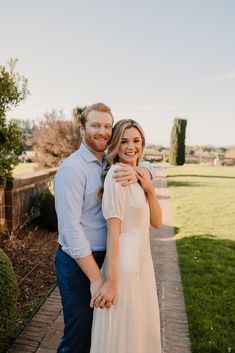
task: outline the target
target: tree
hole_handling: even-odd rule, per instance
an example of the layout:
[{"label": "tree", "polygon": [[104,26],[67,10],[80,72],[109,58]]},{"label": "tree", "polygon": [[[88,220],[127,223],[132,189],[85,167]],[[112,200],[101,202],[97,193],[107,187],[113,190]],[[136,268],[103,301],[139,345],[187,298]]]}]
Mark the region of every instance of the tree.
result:
[{"label": "tree", "polygon": [[12,108],[17,106],[22,100],[24,100],[28,93],[27,85],[27,81],[25,77],[15,72],[15,67],[17,60],[11,59],[6,67],[0,65],[0,185],[4,185],[7,180],[12,178],[12,171],[15,166],[19,163],[18,157],[17,157],[20,152],[21,146],[21,133],[16,123],[11,121],[7,122],[5,113]]},{"label": "tree", "polygon": [[174,123],[172,128],[171,137],[170,152],[170,156],[169,160],[171,164],[176,165],[183,165],[185,162],[185,134],[187,122],[187,120],[178,118],[174,118]]},{"label": "tree", "polygon": [[72,113],[73,121],[78,127],[79,123],[79,120],[82,113],[86,108],[86,106],[77,106],[73,109]]},{"label": "tree", "polygon": [[33,145],[33,148],[35,152],[35,156],[32,160],[38,163],[39,168],[44,168],[57,167],[60,163],[62,161],[74,151],[79,148],[81,142],[80,133],[78,125],[71,121],[65,121],[64,115],[62,111],[52,110],[51,112],[47,112],[43,114],[43,120],[39,124],[39,126],[35,127],[32,134],[32,138],[30,138],[28,142]]},{"label": "tree", "polygon": [[27,143],[32,135],[33,131],[36,126],[36,122],[35,120],[27,119],[15,119],[11,120],[15,123],[16,123],[20,130],[22,135],[21,142],[21,154],[23,151],[27,151],[32,150],[32,146]]}]

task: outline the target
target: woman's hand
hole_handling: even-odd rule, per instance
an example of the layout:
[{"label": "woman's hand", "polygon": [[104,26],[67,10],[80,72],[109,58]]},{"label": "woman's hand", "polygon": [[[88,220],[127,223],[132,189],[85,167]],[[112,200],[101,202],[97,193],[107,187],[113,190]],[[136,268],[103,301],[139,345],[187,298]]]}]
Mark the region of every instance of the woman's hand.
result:
[{"label": "woman's hand", "polygon": [[151,180],[149,171],[145,168],[141,167],[137,167],[135,168],[137,175],[138,181],[140,182],[141,186],[147,195],[150,194],[154,194],[155,196],[155,190]]},{"label": "woman's hand", "polygon": [[111,307],[111,305],[115,304],[116,300],[117,286],[117,281],[114,281],[107,279],[103,284],[96,294],[91,300],[90,305],[91,307],[102,308],[107,308]]},{"label": "woman's hand", "polygon": [[137,176],[137,174],[135,168],[123,163],[117,163],[120,167],[114,170],[113,178],[114,178],[116,182],[121,182],[122,184],[120,185],[125,186],[136,183],[138,181]]},{"label": "woman's hand", "polygon": [[94,281],[93,280],[90,284],[90,288],[91,298],[92,298],[90,302],[90,307],[93,307],[92,302],[92,300],[94,297],[95,299],[98,294],[101,288],[104,283],[104,278],[102,277],[101,276],[98,280]]}]

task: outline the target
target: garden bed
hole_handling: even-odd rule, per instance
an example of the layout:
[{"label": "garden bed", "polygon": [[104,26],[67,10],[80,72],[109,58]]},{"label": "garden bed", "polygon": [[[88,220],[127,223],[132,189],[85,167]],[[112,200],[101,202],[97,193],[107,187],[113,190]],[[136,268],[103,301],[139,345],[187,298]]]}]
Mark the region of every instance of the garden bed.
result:
[{"label": "garden bed", "polygon": [[15,335],[21,329],[38,306],[43,300],[55,283],[54,260],[54,256],[57,246],[57,233],[42,229],[35,224],[27,227],[16,234],[9,236],[0,236],[0,246],[9,257],[12,262],[20,292],[17,303],[17,320],[15,330]]}]

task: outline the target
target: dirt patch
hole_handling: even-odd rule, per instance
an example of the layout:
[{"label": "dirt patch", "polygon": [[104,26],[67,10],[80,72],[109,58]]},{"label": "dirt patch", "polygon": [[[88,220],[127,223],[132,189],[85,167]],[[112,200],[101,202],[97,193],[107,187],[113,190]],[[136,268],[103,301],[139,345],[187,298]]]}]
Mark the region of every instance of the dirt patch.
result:
[{"label": "dirt patch", "polygon": [[20,327],[33,311],[40,298],[42,299],[50,289],[55,282],[54,260],[54,256],[57,246],[57,233],[48,231],[48,230],[39,228],[37,225],[31,225],[20,231],[18,235],[4,236],[0,237],[0,246],[9,257],[11,259],[16,276],[20,291],[17,304],[18,308],[18,319],[17,323]]}]

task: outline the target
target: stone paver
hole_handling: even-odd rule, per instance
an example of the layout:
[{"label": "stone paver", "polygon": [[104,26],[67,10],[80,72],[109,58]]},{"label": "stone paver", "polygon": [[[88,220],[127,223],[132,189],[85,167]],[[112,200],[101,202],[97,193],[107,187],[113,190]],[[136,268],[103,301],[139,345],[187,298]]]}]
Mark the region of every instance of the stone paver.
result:
[{"label": "stone paver", "polygon": [[[151,247],[155,271],[160,309],[163,353],[190,353],[190,344],[188,330],[188,325],[185,310],[183,294],[179,269],[174,230],[172,226],[171,214],[166,179],[165,168],[158,167],[158,176],[155,181],[155,185],[163,214],[163,224],[160,230],[150,228]],[[50,295],[40,309],[27,326],[21,333],[7,353],[55,353],[61,336],[63,331],[63,319],[61,303],[58,288],[56,288]]]},{"label": "stone paver", "polygon": [[158,197],[161,207],[163,215],[163,224],[159,230],[152,228],[150,230],[151,248],[155,271],[160,309],[161,321],[161,329],[163,353],[190,353],[190,345],[187,318],[185,312],[185,307],[178,260],[174,230],[172,222],[167,185],[165,168],[158,168],[157,177],[155,181],[155,185]]}]

